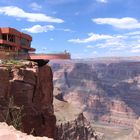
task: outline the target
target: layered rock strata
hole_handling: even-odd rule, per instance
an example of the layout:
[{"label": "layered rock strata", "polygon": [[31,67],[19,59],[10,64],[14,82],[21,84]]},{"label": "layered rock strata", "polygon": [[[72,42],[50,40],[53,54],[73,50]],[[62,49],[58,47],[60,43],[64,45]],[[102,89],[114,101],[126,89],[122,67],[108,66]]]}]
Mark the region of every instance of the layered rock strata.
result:
[{"label": "layered rock strata", "polygon": [[63,94],[62,94],[60,89],[55,88],[54,93],[54,111],[57,119],[56,130],[55,140],[99,140],[102,138],[103,134],[100,134],[94,131],[90,124],[87,120],[83,115],[83,113],[81,113],[82,109],[79,105],[76,106],[67,102],[63,99]]},{"label": "layered rock strata", "polygon": [[[47,65],[40,67],[37,66],[36,63],[30,62],[21,62],[20,64],[16,65],[6,65],[0,66],[0,121],[6,121],[8,122],[13,121],[14,116],[13,112],[8,109],[9,100],[13,97],[14,101],[14,105],[13,106],[19,107],[23,106],[22,114],[21,119],[22,127],[23,131],[29,134],[32,133],[37,136],[47,136],[51,138],[53,138],[54,137],[55,127],[56,120],[53,111],[53,90],[52,73],[51,68]],[[9,113],[8,118],[5,117],[7,117],[7,111],[9,111],[8,113]]]},{"label": "layered rock strata", "polygon": [[140,103],[138,99],[140,98],[140,62],[135,60],[126,60],[124,61],[120,59],[116,60],[110,60],[112,59],[104,60],[96,60],[85,60],[57,61],[51,62],[54,74],[54,86],[62,90],[63,95],[65,100],[69,102],[83,107],[84,116],[90,121],[94,121],[105,124],[111,124],[127,128],[130,127],[132,128],[135,121],[140,114]]}]

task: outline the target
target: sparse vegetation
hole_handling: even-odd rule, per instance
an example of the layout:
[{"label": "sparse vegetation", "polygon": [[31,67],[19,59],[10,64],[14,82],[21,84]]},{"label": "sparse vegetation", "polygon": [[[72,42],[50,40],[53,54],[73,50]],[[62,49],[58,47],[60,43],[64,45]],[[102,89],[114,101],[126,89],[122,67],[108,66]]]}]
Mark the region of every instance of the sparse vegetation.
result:
[{"label": "sparse vegetation", "polygon": [[6,112],[2,114],[3,118],[3,121],[7,123],[9,125],[10,125],[14,126],[17,130],[21,130],[22,132],[22,118],[23,118],[25,114],[23,114],[23,112],[24,106],[18,107],[14,105],[14,99],[12,96],[9,100],[8,104],[7,105]]},{"label": "sparse vegetation", "polygon": [[17,60],[13,59],[10,59],[3,61],[3,64],[8,65],[22,65],[23,60]]},{"label": "sparse vegetation", "polygon": [[2,60],[2,63],[1,61],[0,66],[9,67],[7,68],[16,67],[18,68],[19,67],[24,67],[28,61],[27,60],[23,60],[9,59],[5,59],[7,60]]}]

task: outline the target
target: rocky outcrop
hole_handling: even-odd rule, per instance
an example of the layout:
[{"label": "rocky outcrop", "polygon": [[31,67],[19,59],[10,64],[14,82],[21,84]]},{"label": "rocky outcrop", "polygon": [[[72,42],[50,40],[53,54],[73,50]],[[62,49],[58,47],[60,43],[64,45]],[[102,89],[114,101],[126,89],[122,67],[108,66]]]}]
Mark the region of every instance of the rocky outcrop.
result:
[{"label": "rocky outcrop", "polygon": [[66,122],[66,123],[57,124],[56,134],[56,138],[54,139],[59,140],[101,140],[102,136],[102,135],[97,134],[92,128],[90,125],[90,124],[85,118],[82,113],[80,114],[79,114],[77,118],[75,120]]},{"label": "rocky outcrop", "polygon": [[35,137],[31,135],[28,135],[19,131],[16,130],[13,126],[9,126],[5,123],[0,123],[0,140],[52,140],[52,139],[45,137]]},{"label": "rocky outcrop", "polygon": [[54,86],[58,88],[62,91],[64,98],[68,103],[72,103],[83,107],[82,111],[84,112],[84,116],[89,120],[99,122],[105,124],[110,124],[122,127],[128,128],[128,127],[132,128],[135,121],[140,114],[140,103],[138,99],[140,98],[140,62],[133,60],[130,61],[118,59],[110,60],[111,59],[105,60],[98,60],[83,60],[55,61],[51,62],[54,74]]},{"label": "rocky outcrop", "polygon": [[20,62],[20,64],[16,65],[9,65],[11,66],[4,65],[0,67],[0,121],[4,121],[6,117],[6,120],[8,122],[12,121],[15,116],[14,115],[10,109],[9,114],[7,119],[6,116],[7,116],[8,102],[11,97],[15,98],[14,99],[14,106],[20,107],[23,106],[21,122],[22,122],[22,127],[23,131],[29,134],[32,132],[34,135],[39,136],[47,136],[51,138],[55,137],[54,136],[55,126],[56,120],[53,111],[53,90],[52,73],[51,68],[47,65],[40,67],[37,66],[36,63],[30,62]]},{"label": "rocky outcrop", "polygon": [[55,140],[91,140],[100,140],[103,135],[100,134],[94,131],[94,130],[91,126],[89,122],[83,115],[82,110],[83,107],[81,106],[69,103],[63,99],[63,94],[60,89],[56,88],[54,88],[54,110],[57,120],[56,127],[56,131]]},{"label": "rocky outcrop", "polygon": [[140,140],[140,117],[136,122],[134,126],[133,130],[128,139],[129,140]]}]

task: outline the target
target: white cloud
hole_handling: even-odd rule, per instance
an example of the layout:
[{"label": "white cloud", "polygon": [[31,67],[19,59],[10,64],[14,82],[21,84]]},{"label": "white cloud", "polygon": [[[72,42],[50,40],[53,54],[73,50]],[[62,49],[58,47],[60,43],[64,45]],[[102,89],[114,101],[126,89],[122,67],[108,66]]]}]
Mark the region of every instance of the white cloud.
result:
[{"label": "white cloud", "polygon": [[132,49],[131,52],[134,53],[140,53],[140,49]]},{"label": "white cloud", "polygon": [[92,21],[98,24],[107,24],[117,28],[124,29],[135,29],[140,28],[140,23],[137,19],[129,17],[125,17],[123,18],[98,18],[92,19]]},{"label": "white cloud", "polygon": [[50,38],[50,41],[53,41],[54,39],[55,38]]},{"label": "white cloud", "polygon": [[134,37],[130,34],[128,32],[126,36],[126,34],[120,35],[114,35],[114,38],[111,39],[107,39],[100,43],[97,43],[94,48],[103,49],[105,49],[109,51],[109,52],[116,53],[116,52],[124,54],[121,52],[127,53],[125,52],[130,53],[140,53],[140,44],[139,46],[140,41],[140,37],[138,38],[132,38]]},{"label": "white cloud", "polygon": [[[136,53],[140,52],[140,44],[137,44],[137,45],[132,48],[131,51],[132,52]],[[139,43],[139,41],[137,42]]]},{"label": "white cloud", "polygon": [[126,49],[127,46],[128,48],[128,46],[125,40],[125,36],[120,38],[119,36],[114,36],[114,38],[110,39],[106,39],[104,42],[100,43],[99,43],[95,46],[102,49],[105,48],[109,48],[111,50],[117,51]]},{"label": "white cloud", "polygon": [[123,54],[123,52],[126,53],[140,53],[140,36],[136,38],[134,38],[133,34],[135,35],[139,34],[139,31],[134,31],[136,32],[132,32],[121,34],[112,35],[104,34],[102,35],[90,33],[89,36],[89,38],[81,39],[75,39],[69,40],[70,42],[77,43],[88,43],[88,45],[84,47],[87,49],[91,49],[90,52],[93,49],[95,52],[98,48],[98,50],[105,50],[105,52],[109,52],[113,54]]},{"label": "white cloud", "polygon": [[95,47],[91,45],[87,45],[86,48],[90,49]]},{"label": "white cloud", "polygon": [[51,22],[57,23],[61,23],[65,22],[61,19],[53,17],[51,17],[41,13],[32,13],[26,12],[22,9],[15,6],[8,6],[4,7],[0,7],[0,14],[2,14],[13,17],[18,18],[22,18],[28,20],[26,21],[35,22]]},{"label": "white cloud", "polygon": [[96,54],[97,54],[97,51],[94,51],[91,53]]},{"label": "white cloud", "polygon": [[80,38],[76,39],[72,39],[68,40],[69,42],[76,43],[87,43],[96,41],[101,40],[109,39],[114,38],[110,35],[99,34],[89,33],[88,36],[90,37],[83,39],[78,39]]},{"label": "white cloud", "polygon": [[46,48],[42,48],[43,51],[46,51],[48,49]]},{"label": "white cloud", "polygon": [[74,32],[74,31],[68,28],[57,28],[56,30],[67,32]]},{"label": "white cloud", "polygon": [[38,4],[35,2],[34,2],[30,4],[30,7],[34,10],[38,11],[38,10],[42,9],[42,6]]},{"label": "white cloud", "polygon": [[109,1],[107,0],[95,0],[98,2],[103,3],[107,3]]},{"label": "white cloud", "polygon": [[[70,29],[66,28],[67,29],[63,28],[65,29],[61,28],[56,28],[52,25],[47,25],[43,26],[39,25],[35,25],[29,28],[25,28],[21,30],[26,31],[32,33],[40,33],[49,31],[56,30],[67,32],[75,32]],[[52,41],[55,39],[51,38],[49,39]]]},{"label": "white cloud", "polygon": [[126,33],[126,35],[132,35],[132,36],[136,35],[140,35],[140,31],[136,31],[132,32]]},{"label": "white cloud", "polygon": [[54,30],[56,28],[54,26],[50,25],[43,26],[39,25],[34,25],[33,27],[29,28],[21,29],[24,31],[26,31],[32,33],[40,33]]},{"label": "white cloud", "polygon": [[69,29],[62,29],[66,32],[71,32],[73,30]]}]

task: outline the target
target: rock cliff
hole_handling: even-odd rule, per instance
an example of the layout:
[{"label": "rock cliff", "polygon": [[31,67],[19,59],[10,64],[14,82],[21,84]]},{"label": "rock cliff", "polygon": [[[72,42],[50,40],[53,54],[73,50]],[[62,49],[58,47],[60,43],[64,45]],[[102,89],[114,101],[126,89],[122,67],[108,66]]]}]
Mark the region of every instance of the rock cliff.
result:
[{"label": "rock cliff", "polygon": [[[80,106],[76,106],[67,102],[64,100],[62,95],[59,89],[55,89],[54,91],[55,95],[54,102],[54,109],[57,120],[56,127],[56,131],[55,140],[101,140],[101,139],[103,136],[104,135],[100,133],[100,134],[94,131],[89,122],[83,115],[81,112]],[[57,92],[58,94],[55,93]]]},{"label": "rock cliff", "polygon": [[134,125],[134,127],[132,133],[131,133],[129,138],[127,139],[130,140],[140,140],[140,118],[139,118]]},{"label": "rock cliff", "polygon": [[51,62],[54,74],[54,86],[60,89],[63,95],[65,100],[69,103],[76,104],[77,106],[81,106],[85,117],[89,120],[94,122],[98,122],[104,124],[109,124],[114,125],[121,127],[128,128],[132,128],[135,121],[140,114],[140,103],[138,99],[140,98],[140,62],[135,60],[136,61],[118,60],[114,60],[108,59],[110,60],[79,60],[59,61],[55,61]]},{"label": "rock cliff", "polygon": [[77,118],[75,120],[66,122],[65,123],[57,124],[56,136],[56,140],[101,140],[102,136],[101,134],[95,132],[90,125],[90,124],[85,118],[83,115],[84,114],[79,114]]},{"label": "rock cliff", "polygon": [[21,124],[23,131],[29,134],[31,133],[35,135],[36,136],[46,136],[52,138],[54,137],[55,127],[56,120],[53,111],[53,90],[52,73],[51,68],[47,65],[41,66],[43,67],[38,67],[36,63],[32,62],[19,62],[19,64],[13,65],[15,64],[9,65],[1,65],[0,68],[0,121],[7,121],[8,123],[12,122],[16,115],[18,115],[13,112],[11,105],[9,107],[9,99],[13,98],[14,102],[12,106],[20,107],[23,106],[22,115],[23,115],[21,119],[22,124]]}]

